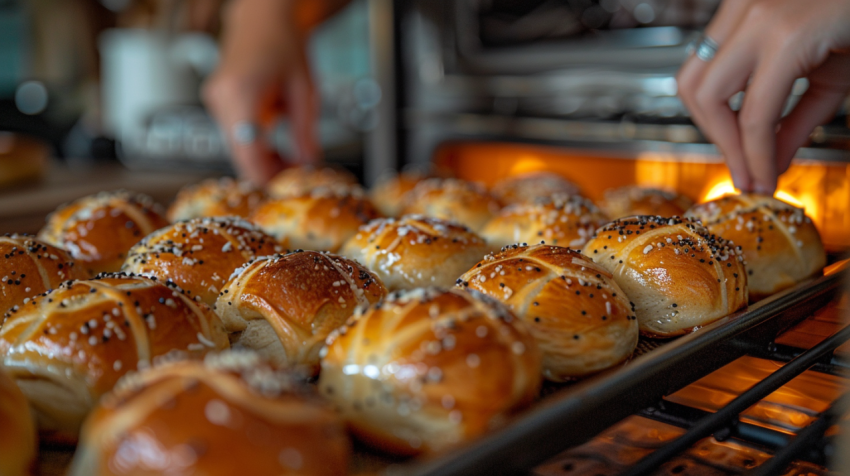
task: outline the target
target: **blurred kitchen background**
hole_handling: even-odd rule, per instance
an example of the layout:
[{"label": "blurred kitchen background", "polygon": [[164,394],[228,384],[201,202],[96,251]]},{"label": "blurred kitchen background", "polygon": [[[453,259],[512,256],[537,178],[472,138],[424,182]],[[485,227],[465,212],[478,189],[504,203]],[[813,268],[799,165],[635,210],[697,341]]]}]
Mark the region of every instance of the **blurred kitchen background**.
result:
[{"label": "blurred kitchen background", "polygon": [[[319,137],[326,160],[354,170],[368,186],[389,171],[437,164],[459,176],[489,183],[507,175],[534,170],[553,170],[581,184],[589,198],[598,198],[604,189],[632,183],[672,188],[701,201],[732,190],[731,181],[714,147],[705,142],[676,95],[675,74],[691,42],[710,20],[720,0],[355,0],[314,32],[308,49],[322,101]],[[1,218],[34,216],[51,208],[40,205],[46,188],[51,202],[117,186],[131,186],[167,202],[180,185],[208,174],[232,173],[225,141],[200,100],[200,85],[216,66],[224,0],[0,0],[0,183],[17,186],[15,194],[0,194]],[[850,237],[850,166],[846,106],[832,123],[818,128],[780,184],[781,198],[806,207],[830,243]],[[281,116],[268,139],[283,157],[292,149],[286,118]],[[788,101],[791,108],[808,84],[800,79]],[[38,179],[37,195],[20,185]]]}]

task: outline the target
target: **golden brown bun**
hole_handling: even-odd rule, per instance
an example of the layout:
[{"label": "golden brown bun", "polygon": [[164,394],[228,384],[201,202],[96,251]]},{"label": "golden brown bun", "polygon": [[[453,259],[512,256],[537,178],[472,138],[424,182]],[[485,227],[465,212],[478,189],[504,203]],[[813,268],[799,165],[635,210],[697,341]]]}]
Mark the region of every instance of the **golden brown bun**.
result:
[{"label": "golden brown bun", "polygon": [[104,192],[79,199],[70,204],[60,207],[48,217],[46,225],[39,233],[38,238],[50,244],[64,249],[82,266],[92,275],[102,272],[119,271],[129,249],[147,235],[169,224],[163,216],[160,207],[148,196],[125,191]]},{"label": "golden brown bun", "polygon": [[643,215],[649,215],[666,217],[681,216],[694,204],[689,198],[669,191],[637,186],[626,186],[621,188],[605,190],[604,199],[600,206],[609,217],[613,219],[630,216]]},{"label": "golden brown bun", "polygon": [[640,216],[619,219],[598,230],[596,236],[584,247],[584,254],[613,274],[614,279],[633,303],[641,332],[651,336],[674,336],[689,332],[730,314],[747,305],[747,279],[744,259],[740,250],[722,238],[711,233],[697,222],[687,219]]},{"label": "golden brown bun", "polygon": [[406,193],[410,191],[419,183],[428,177],[423,174],[408,172],[403,172],[380,182],[370,190],[370,199],[384,216],[395,217],[401,215],[403,204],[403,198]]},{"label": "golden brown bun", "polygon": [[229,177],[224,177],[219,179],[208,179],[198,184],[189,185],[181,189],[174,201],[169,208],[167,213],[168,219],[172,222],[187,220],[194,218],[220,216],[235,216],[247,218],[253,211],[266,197],[265,193],[247,181],[235,180]]},{"label": "golden brown bun", "polygon": [[7,370],[27,397],[36,415],[40,431],[57,432],[57,438],[74,440],[83,419],[100,397],[112,388],[119,378],[127,372],[150,364],[154,358],[175,351],[203,354],[210,350],[220,350],[228,347],[227,335],[219,318],[204,304],[196,303],[174,286],[167,286],[142,277],[117,274],[101,276],[92,280],[67,282],[57,289],[34,299],[16,311],[10,311],[0,329],[0,354],[5,354],[3,362]]},{"label": "golden brown bun", "polygon": [[269,234],[280,240],[288,239],[290,248],[337,252],[344,242],[357,233],[358,228],[381,215],[358,188],[338,187],[334,189],[326,188],[318,188],[306,194],[285,198],[269,200],[256,209],[249,219]]},{"label": "golden brown bun", "polygon": [[327,187],[332,188],[340,186],[352,186],[358,183],[356,177],[345,169],[328,167],[317,168],[309,166],[290,167],[277,174],[267,185],[267,191],[271,197],[282,198],[307,194],[317,188]]},{"label": "golden brown bun", "polygon": [[574,248],[583,246],[598,227],[608,222],[607,217],[589,200],[579,196],[556,195],[550,198],[539,198],[531,203],[511,205],[503,209],[486,225],[481,234],[493,247],[500,247],[523,242],[531,244],[543,241],[547,244]]},{"label": "golden brown bun", "polygon": [[26,398],[0,364],[0,476],[23,476],[32,474],[30,470],[36,458],[36,435],[30,410]]},{"label": "golden brown bun", "polygon": [[377,219],[364,226],[343,247],[340,254],[362,263],[378,275],[389,290],[411,289],[427,286],[452,287],[459,276],[482,258],[489,250],[484,240],[463,226],[447,221],[416,215],[394,219]]},{"label": "golden brown bun", "polygon": [[580,253],[566,248],[540,244],[535,246],[513,245],[487,257],[460,278],[458,286],[477,290],[508,305],[529,327],[543,354],[543,376],[552,381],[565,381],[597,372],[622,362],[631,355],[637,344],[639,334],[637,322],[628,299],[608,271],[593,263]]},{"label": "golden brown bun", "polygon": [[328,334],[345,323],[357,306],[378,302],[386,296],[387,290],[377,277],[358,263],[333,254],[310,251],[298,251],[290,254],[261,258],[250,262],[235,272],[218,297],[215,308],[235,344],[255,350],[276,365],[305,365],[312,373],[318,370],[320,350]]},{"label": "golden brown bun", "polygon": [[248,261],[257,257],[281,253],[284,249],[275,240],[246,221],[233,217],[211,217],[178,222],[151,235],[131,249],[122,271],[145,275],[154,276],[163,281],[172,281],[192,296],[211,306],[215,303],[218,293],[234,271]]},{"label": "golden brown bun", "polygon": [[575,184],[557,174],[549,172],[534,172],[505,178],[494,185],[491,190],[492,194],[504,204],[529,203],[534,202],[536,199],[550,197],[554,195],[575,195],[580,193],[579,187]]},{"label": "golden brown bun", "polygon": [[540,382],[540,355],[533,337],[507,308],[477,292],[453,289],[448,292],[431,288],[393,293],[382,303],[364,311],[361,307],[347,325],[332,333],[323,354],[319,391],[337,406],[353,431],[365,441],[383,450],[395,453],[412,454],[442,449],[486,433],[511,413],[531,401],[538,391]]},{"label": "golden brown bun", "polygon": [[332,411],[296,385],[293,377],[267,366],[252,352],[209,354],[204,362],[188,361],[171,362],[139,373],[121,382],[112,393],[106,396],[85,424],[80,447],[72,464],[70,476],[148,476],[156,474],[236,475],[341,475],[346,473],[351,447],[340,420]]},{"label": "golden brown bun", "polygon": [[811,219],[806,216],[803,210],[771,197],[751,194],[724,197],[710,202],[697,205],[687,212],[687,216],[701,221],[711,232],[733,241],[742,248],[747,264],[750,299],[755,301],[787,288],[798,282],[821,272],[826,263],[826,254],[819,234]]},{"label": "golden brown bun", "polygon": [[86,279],[91,276],[73,261],[65,251],[41,241],[32,236],[15,234],[0,237],[0,252],[4,257],[0,270],[0,307],[4,312],[14,306],[26,304],[30,299],[51,289],[57,288],[62,282],[75,279]]},{"label": "golden brown bun", "polygon": [[481,185],[457,179],[446,179],[433,178],[422,181],[404,196],[401,214],[418,214],[451,221],[464,225],[475,231],[479,230],[500,210],[500,204]]}]

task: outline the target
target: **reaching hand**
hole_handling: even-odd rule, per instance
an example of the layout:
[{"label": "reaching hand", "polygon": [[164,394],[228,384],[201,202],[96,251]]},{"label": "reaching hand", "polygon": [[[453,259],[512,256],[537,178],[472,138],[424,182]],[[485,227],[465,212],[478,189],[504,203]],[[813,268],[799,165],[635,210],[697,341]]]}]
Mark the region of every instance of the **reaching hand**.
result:
[{"label": "reaching hand", "polygon": [[[678,75],[679,93],[694,120],[708,138],[714,142],[725,157],[736,187],[740,190],[773,193],[779,175],[786,170],[798,148],[804,144],[814,127],[827,121],[836,113],[850,86],[850,0],[725,0],[704,33],[719,45],[716,56],[708,61],[693,56],[685,62]],[[781,115],[794,82],[798,77],[807,77],[810,86],[792,112],[783,119]],[[740,110],[737,114],[729,107],[728,100],[742,89],[746,92]]]},{"label": "reaching hand", "polygon": [[203,93],[205,101],[227,137],[238,173],[259,185],[265,184],[285,165],[262,138],[262,129],[269,126],[275,115],[282,112],[289,114],[294,147],[293,156],[284,159],[290,162],[302,164],[319,160],[319,149],[316,142],[316,124],[318,117],[318,100],[311,76],[305,50],[307,31],[296,20],[294,2],[289,0],[235,0],[226,13],[221,62],[217,70],[205,85]]}]

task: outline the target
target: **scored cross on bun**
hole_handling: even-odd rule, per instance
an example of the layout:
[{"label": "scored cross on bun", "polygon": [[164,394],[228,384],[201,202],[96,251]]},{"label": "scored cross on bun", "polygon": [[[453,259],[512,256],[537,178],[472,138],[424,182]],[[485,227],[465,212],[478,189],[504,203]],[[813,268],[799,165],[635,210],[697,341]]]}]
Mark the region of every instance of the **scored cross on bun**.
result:
[{"label": "scored cross on bun", "polygon": [[499,202],[480,184],[451,178],[447,179],[431,178],[420,182],[410,191],[404,195],[401,215],[420,214],[431,217],[455,222],[465,226],[474,231],[479,231],[492,217],[500,208]]},{"label": "scored cross on bun", "polygon": [[168,225],[160,207],[149,196],[120,190],[112,192],[103,192],[82,198],[60,208],[48,216],[47,222],[38,235],[39,239],[65,250],[92,275],[102,272],[113,272],[119,270],[129,249],[147,235],[158,229]]},{"label": "scored cross on bun", "polygon": [[200,183],[186,186],[182,188],[169,208],[167,213],[168,219],[172,222],[187,220],[201,217],[224,216],[235,216],[247,218],[251,213],[266,197],[265,193],[246,180],[237,180],[227,177],[217,179],[207,179]]},{"label": "scored cross on bun", "polygon": [[616,282],[634,304],[641,332],[647,335],[664,337],[684,334],[728,315],[746,306],[748,297],[747,278],[744,258],[739,247],[712,233],[696,221],[674,217],[638,216],[619,219],[598,230],[595,237],[588,242],[582,253],[611,273]]},{"label": "scored cross on bun", "polygon": [[417,215],[410,215],[395,219],[377,219],[362,227],[341,249],[340,254],[362,263],[378,275],[389,290],[411,289],[427,286],[452,287],[459,276],[490,250],[484,240],[467,228],[453,222]]},{"label": "scored cross on bun", "polygon": [[503,209],[481,230],[481,235],[494,247],[500,247],[522,242],[530,244],[544,242],[551,245],[576,248],[584,245],[597,228],[608,222],[607,217],[589,200],[580,196],[554,195],[555,196],[537,198],[533,202],[514,204]]},{"label": "scored cross on bun", "polygon": [[233,343],[255,350],[277,365],[301,365],[313,372],[318,370],[319,351],[329,333],[345,323],[357,306],[374,304],[384,298],[387,292],[379,278],[357,262],[333,254],[299,250],[292,253],[261,258],[251,261],[235,272],[218,297],[215,309],[222,319]]},{"label": "scored cross on bun", "polygon": [[319,391],[336,405],[354,433],[369,444],[393,453],[410,454],[441,450],[484,434],[503,423],[508,416],[533,400],[540,386],[540,356],[534,340],[524,325],[503,305],[476,292],[454,289],[447,291],[430,288],[393,293],[382,303],[358,311],[348,324],[331,334],[322,358],[322,369],[318,385]]},{"label": "scored cross on bun", "polygon": [[685,215],[699,220],[712,232],[734,241],[742,250],[747,262],[750,296],[752,300],[758,300],[789,287],[820,272],[826,264],[826,254],[818,230],[803,210],[769,196],[750,194],[729,196],[694,206]]},{"label": "scored cross on bun", "polygon": [[358,228],[381,215],[358,187],[321,187],[304,194],[269,200],[257,208],[249,219],[266,232],[280,240],[287,240],[291,248],[336,252],[342,244],[357,232]]},{"label": "scored cross on bun", "polygon": [[479,291],[506,304],[528,325],[543,354],[543,375],[551,381],[565,381],[600,371],[626,360],[636,347],[638,339],[638,325],[628,298],[616,283],[610,273],[578,252],[566,248],[541,244],[529,246],[524,243],[503,248],[501,252],[487,256],[458,280],[458,286]]},{"label": "scored cross on bun", "polygon": [[284,248],[272,237],[264,233],[251,223],[235,217],[211,217],[179,222],[150,235],[131,249],[122,271],[156,277],[160,280],[174,282],[191,296],[209,305],[213,305],[221,289],[235,270],[251,259],[282,252]]},{"label": "scored cross on bun", "polygon": [[61,283],[69,280],[90,278],[89,274],[62,250],[39,240],[33,236],[13,234],[0,237],[0,255],[4,256],[0,269],[0,308],[5,312],[15,306],[26,304],[30,299],[51,289],[57,288]]},{"label": "scored cross on bun", "polygon": [[85,416],[101,396],[111,389],[126,372],[151,364],[154,358],[176,351],[199,355],[229,347],[227,335],[219,318],[204,304],[194,302],[174,285],[168,286],[143,277],[117,274],[100,276],[92,280],[70,281],[7,314],[0,330],[0,353],[3,357],[3,365],[27,397],[37,418],[39,429],[58,440],[73,441]]},{"label": "scored cross on bun", "polygon": [[69,472],[70,476],[201,474],[209,476],[256,475],[302,475],[333,476],[347,474],[350,455],[350,443],[339,418],[310,391],[297,375],[271,367],[254,353],[227,351],[219,354],[208,354],[204,361],[188,360],[169,361],[125,378],[114,391],[106,395],[84,426],[80,445]]}]

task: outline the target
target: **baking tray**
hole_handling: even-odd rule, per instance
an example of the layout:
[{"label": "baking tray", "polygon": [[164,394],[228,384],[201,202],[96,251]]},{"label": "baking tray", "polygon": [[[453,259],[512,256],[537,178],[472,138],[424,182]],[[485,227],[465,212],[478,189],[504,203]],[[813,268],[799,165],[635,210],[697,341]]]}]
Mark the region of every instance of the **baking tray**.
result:
[{"label": "baking tray", "polygon": [[[504,427],[453,451],[429,458],[406,461],[375,453],[356,445],[352,473],[357,474],[383,473],[392,476],[514,475],[527,474],[533,468],[571,447],[580,445],[625,418],[657,404],[659,400],[748,353],[756,354],[769,347],[777,335],[824,306],[834,298],[843,280],[850,277],[850,258],[843,258],[825,268],[823,275],[803,282],[794,287],[750,306],[745,310],[726,317],[693,333],[673,339],[653,339],[641,337],[634,355],[627,363],[577,383],[561,384],[545,383],[538,402]],[[73,448],[42,446],[39,461],[39,474],[46,476],[65,474],[65,468],[72,456]]]}]

